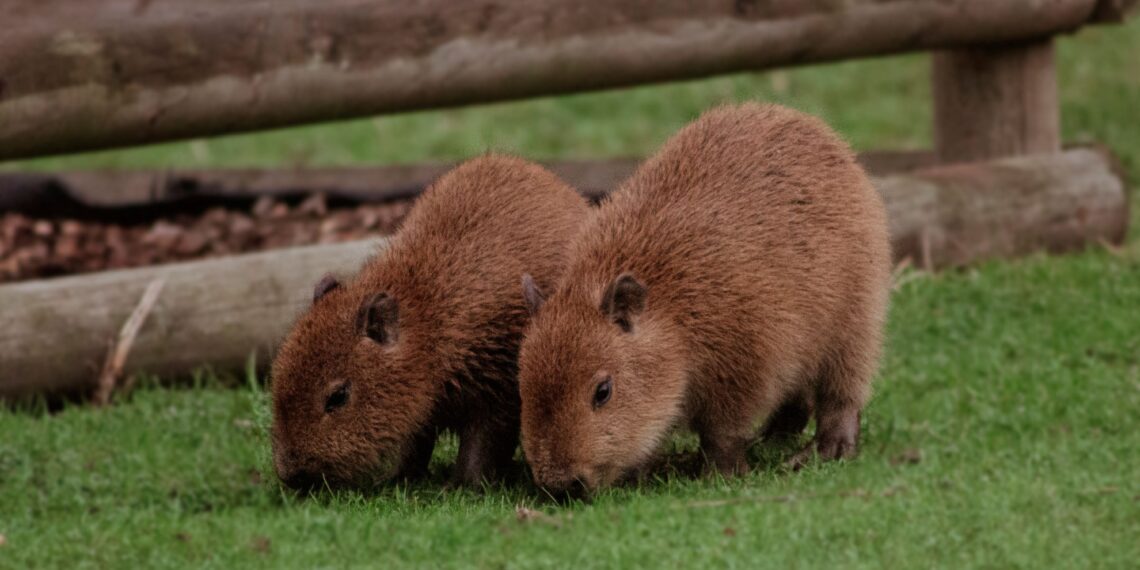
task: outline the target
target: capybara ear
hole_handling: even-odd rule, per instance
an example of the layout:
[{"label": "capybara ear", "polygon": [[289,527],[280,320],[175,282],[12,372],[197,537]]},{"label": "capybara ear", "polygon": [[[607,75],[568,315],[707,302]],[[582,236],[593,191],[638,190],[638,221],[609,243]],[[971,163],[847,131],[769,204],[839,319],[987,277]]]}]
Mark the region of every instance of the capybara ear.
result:
[{"label": "capybara ear", "polygon": [[336,278],[331,274],[326,274],[318,281],[314,288],[313,297],[313,302],[315,303],[327,294],[341,285]]},{"label": "capybara ear", "polygon": [[546,299],[544,295],[531,275],[528,273],[522,276],[522,286],[524,299],[528,312],[532,317],[536,315]]},{"label": "capybara ear", "polygon": [[603,294],[600,308],[602,312],[625,332],[632,332],[634,318],[641,313],[645,305],[646,287],[629,273],[623,273],[608,286]]},{"label": "capybara ear", "polygon": [[357,329],[359,333],[381,344],[389,344],[396,341],[398,334],[398,308],[397,301],[386,293],[379,293],[367,297],[360,308],[357,318]]}]

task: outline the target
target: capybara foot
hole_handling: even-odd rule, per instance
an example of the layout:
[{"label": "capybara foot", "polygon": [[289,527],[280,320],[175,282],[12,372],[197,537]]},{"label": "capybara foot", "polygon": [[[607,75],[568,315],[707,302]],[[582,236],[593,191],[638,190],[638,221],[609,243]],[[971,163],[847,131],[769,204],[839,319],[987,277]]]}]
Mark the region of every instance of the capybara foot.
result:
[{"label": "capybara foot", "polygon": [[799,470],[807,464],[814,455],[825,461],[854,458],[857,453],[857,445],[859,434],[859,411],[843,411],[824,414],[819,417],[817,431],[814,438],[800,451],[787,461],[786,465],[794,470]]},{"label": "capybara foot", "polygon": [[716,439],[710,438],[702,442],[702,451],[706,462],[702,473],[707,476],[715,473],[725,477],[737,476],[747,474],[750,470],[747,460],[747,450],[750,438],[733,437],[735,438],[721,437]]},{"label": "capybara foot", "polygon": [[750,467],[745,458],[741,457],[739,460],[712,462],[707,462],[704,467],[702,472],[702,476],[707,477],[718,475],[726,478],[745,475],[749,473]]}]

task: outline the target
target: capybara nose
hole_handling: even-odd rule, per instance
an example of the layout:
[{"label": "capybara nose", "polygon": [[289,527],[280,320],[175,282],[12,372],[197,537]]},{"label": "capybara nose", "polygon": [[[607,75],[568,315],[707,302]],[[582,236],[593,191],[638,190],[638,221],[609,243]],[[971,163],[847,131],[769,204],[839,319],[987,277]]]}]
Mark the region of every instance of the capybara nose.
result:
[{"label": "capybara nose", "polygon": [[305,492],[311,492],[320,486],[324,479],[318,474],[304,470],[297,470],[281,477],[286,486],[298,491]]},{"label": "capybara nose", "polygon": [[587,501],[590,497],[590,491],[581,477],[569,477],[544,482],[541,486],[544,492],[557,502],[564,503],[573,500]]}]

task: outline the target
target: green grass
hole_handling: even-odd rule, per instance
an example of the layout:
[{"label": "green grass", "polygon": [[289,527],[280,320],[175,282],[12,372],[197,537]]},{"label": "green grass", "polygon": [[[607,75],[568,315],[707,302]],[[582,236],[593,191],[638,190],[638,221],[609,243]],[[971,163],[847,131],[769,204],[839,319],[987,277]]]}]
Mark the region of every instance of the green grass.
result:
[{"label": "green grass", "polygon": [[[739,481],[693,481],[681,477],[603,493],[593,504],[554,508],[523,487],[490,490],[483,494],[425,485],[410,489],[390,489],[368,499],[352,493],[302,501],[279,491],[269,476],[265,394],[256,388],[143,389],[130,402],[102,411],[76,407],[51,417],[9,413],[0,415],[0,529],[9,539],[0,553],[1,566],[104,566],[197,564],[219,566],[445,565],[451,567],[694,565],[706,560],[734,566],[817,567],[838,563],[847,566],[1132,567],[1138,554],[1140,444],[1140,339],[1135,308],[1140,306],[1140,252],[1132,249],[1123,260],[1106,253],[990,264],[975,271],[917,278],[905,284],[895,297],[890,348],[874,401],[866,413],[864,449],[859,460],[793,474],[766,467]],[[517,522],[515,505],[527,505],[551,514],[553,521]],[[267,553],[256,548],[262,537],[270,539]],[[897,461],[918,452],[919,463]]]},{"label": "green grass", "polygon": [[[129,400],[104,411],[75,406],[53,416],[27,411],[0,411],[0,563],[2,568],[174,566],[251,567],[614,567],[637,566],[816,567],[1031,567],[1134,568],[1140,551],[1140,242],[1134,236],[1124,249],[1001,262],[935,276],[912,274],[894,297],[887,357],[865,420],[863,451],[858,460],[787,473],[773,467],[774,454],[758,451],[756,473],[738,480],[691,480],[680,476],[604,492],[592,503],[559,507],[544,503],[524,486],[473,493],[432,484],[388,489],[369,497],[351,493],[301,500],[277,489],[268,464],[267,397],[255,383],[232,390],[211,379],[184,390],[145,386]],[[778,100],[824,115],[859,148],[921,146],[930,138],[925,59],[904,57],[605,93],[385,118],[133,150],[10,164],[8,168],[138,167],[304,163],[325,164],[456,159],[494,147],[538,158],[648,153],[671,132],[712,103],[747,98]],[[1140,21],[1126,27],[1091,30],[1061,43],[1064,126],[1068,138],[1104,141],[1120,154],[1133,182],[1140,178]],[[541,510],[550,517],[523,523],[515,515],[518,504]],[[452,444],[441,449],[436,469],[455,452]]]}]

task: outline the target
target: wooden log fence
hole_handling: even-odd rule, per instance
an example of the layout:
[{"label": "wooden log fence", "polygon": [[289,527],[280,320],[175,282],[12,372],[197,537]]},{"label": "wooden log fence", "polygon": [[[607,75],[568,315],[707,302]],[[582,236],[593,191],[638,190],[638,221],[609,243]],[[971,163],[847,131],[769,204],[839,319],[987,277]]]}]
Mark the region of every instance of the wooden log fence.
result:
[{"label": "wooden log fence", "polygon": [[[895,256],[929,268],[961,265],[989,257],[1075,249],[1097,241],[1120,242],[1128,222],[1127,192],[1109,156],[1091,149],[1061,150],[1054,38],[1092,23],[1123,21],[1140,0],[807,0],[800,2],[741,0],[582,0],[363,2],[355,0],[12,0],[0,3],[0,160],[237,132],[312,122],[711,76],[716,74],[917,51],[933,51],[934,153],[901,155],[874,179],[888,207]],[[163,278],[165,286],[131,346],[121,371],[180,376],[205,363],[223,370],[242,366],[251,352],[268,356],[296,313],[306,304],[312,283],[325,271],[351,272],[379,245],[369,242],[310,247],[0,286],[0,400],[40,393],[90,393],[112,342],[149,284]],[[363,179],[376,171],[3,174],[1,208],[21,208],[21,198],[54,193],[81,209],[153,204],[191,195],[238,199],[256,194],[323,191],[345,193],[349,200],[414,196],[443,166],[386,168],[383,184]],[[606,191],[634,167],[633,160],[573,166],[559,173],[592,196]]]},{"label": "wooden log fence", "polygon": [[[166,286],[138,335],[123,372],[147,371],[173,379],[206,364],[220,370],[241,368],[253,351],[264,364],[297,313],[308,304],[313,284],[324,272],[352,273],[378,246],[376,242],[351,243],[288,249],[232,257],[13,284],[0,286],[4,326],[0,328],[0,399],[14,399],[33,393],[85,393],[92,390],[110,343],[139,302],[145,288],[157,278],[165,279]],[[1076,149],[1062,153],[1021,157],[981,163],[944,166],[873,179],[887,206],[896,260],[908,259],[919,268],[955,266],[994,256],[1023,254],[1038,250],[1067,251],[1100,240],[1118,242],[1124,237],[1128,213],[1124,183],[1107,155],[1092,149]]]}]

